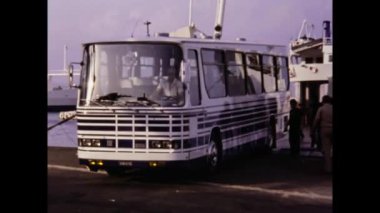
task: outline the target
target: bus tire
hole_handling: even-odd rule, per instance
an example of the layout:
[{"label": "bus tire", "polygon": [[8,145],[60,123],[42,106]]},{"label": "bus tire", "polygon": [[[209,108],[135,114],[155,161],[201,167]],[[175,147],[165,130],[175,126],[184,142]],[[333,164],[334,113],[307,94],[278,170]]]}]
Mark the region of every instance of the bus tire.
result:
[{"label": "bus tire", "polygon": [[220,138],[218,134],[214,133],[213,133],[207,148],[207,171],[212,174],[218,172],[221,166],[222,156],[222,148]]}]

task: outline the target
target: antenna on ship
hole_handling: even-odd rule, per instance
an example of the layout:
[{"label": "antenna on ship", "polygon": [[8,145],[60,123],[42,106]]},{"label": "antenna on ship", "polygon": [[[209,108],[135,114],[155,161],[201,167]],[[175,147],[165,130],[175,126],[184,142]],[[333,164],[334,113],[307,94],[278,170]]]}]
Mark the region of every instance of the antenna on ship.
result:
[{"label": "antenna on ship", "polygon": [[150,37],[149,30],[149,26],[151,23],[151,22],[147,20],[147,21],[143,23],[147,26],[147,37]]},{"label": "antenna on ship", "polygon": [[139,20],[138,19],[135,23],[135,24],[132,30],[131,37],[132,39],[134,36],[134,32],[136,28],[137,24]]},{"label": "antenna on ship", "polygon": [[63,65],[63,70],[66,70],[67,66],[67,53],[68,47],[65,43],[64,48],[64,56],[63,60],[64,58]]},{"label": "antenna on ship", "polygon": [[302,23],[302,25],[298,35],[298,38],[296,39],[301,39],[303,31],[305,33],[304,35],[305,39],[310,39],[314,37],[313,33],[314,27],[314,25],[306,21],[308,20],[304,19]]}]

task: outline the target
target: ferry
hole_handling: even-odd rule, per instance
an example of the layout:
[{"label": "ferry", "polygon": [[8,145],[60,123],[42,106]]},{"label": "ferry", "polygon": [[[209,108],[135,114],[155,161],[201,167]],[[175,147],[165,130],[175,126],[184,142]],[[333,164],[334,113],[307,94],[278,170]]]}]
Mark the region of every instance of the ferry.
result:
[{"label": "ferry", "polygon": [[[314,25],[305,20],[304,19],[297,38],[289,43],[289,74],[291,85],[291,96],[296,99],[304,109],[312,114],[316,110],[324,95],[328,95],[332,98],[332,69],[333,59],[331,25],[330,21],[327,20],[323,21],[323,32],[321,37],[316,38],[313,34]],[[308,123],[312,121],[312,116],[310,116]]]}]

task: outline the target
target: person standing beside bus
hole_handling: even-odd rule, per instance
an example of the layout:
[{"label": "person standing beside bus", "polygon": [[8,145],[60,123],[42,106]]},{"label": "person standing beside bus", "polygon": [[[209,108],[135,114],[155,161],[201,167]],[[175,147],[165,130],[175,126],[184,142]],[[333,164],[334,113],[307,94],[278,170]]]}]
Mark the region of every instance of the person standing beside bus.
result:
[{"label": "person standing beside bus", "polygon": [[326,95],[322,97],[322,105],[318,110],[316,114],[314,122],[313,121],[312,134],[318,128],[319,128],[322,146],[322,149],[324,157],[324,168],[325,172],[330,173],[332,172],[332,127],[333,129],[332,116],[333,111],[332,106],[332,100],[330,96]]},{"label": "person standing beside bus", "polygon": [[290,112],[289,119],[286,125],[285,131],[287,131],[287,127],[289,126],[289,140],[291,155],[295,157],[298,157],[300,152],[300,144],[302,133],[302,114],[301,110],[297,107],[297,101],[293,98],[290,102],[291,109]]}]

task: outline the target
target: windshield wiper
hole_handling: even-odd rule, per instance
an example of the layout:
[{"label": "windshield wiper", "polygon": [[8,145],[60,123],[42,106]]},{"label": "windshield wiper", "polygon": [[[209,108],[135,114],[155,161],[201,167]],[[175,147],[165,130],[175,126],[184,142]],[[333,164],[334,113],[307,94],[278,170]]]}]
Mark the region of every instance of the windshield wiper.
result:
[{"label": "windshield wiper", "polygon": [[102,96],[95,100],[99,101],[106,100],[115,101],[120,98],[123,97],[132,97],[129,95],[119,94],[115,92],[111,93],[110,93],[106,95]]},{"label": "windshield wiper", "polygon": [[96,100],[91,100],[81,99],[81,101],[85,101],[90,103],[91,104],[97,105],[105,108],[105,109],[114,111],[114,110],[109,108],[108,106],[103,104],[104,103],[101,103]]},{"label": "windshield wiper", "polygon": [[161,106],[160,105],[160,104],[146,97],[145,93],[144,92],[142,97],[137,97],[137,101],[149,102],[148,103],[148,104],[153,105]]}]

